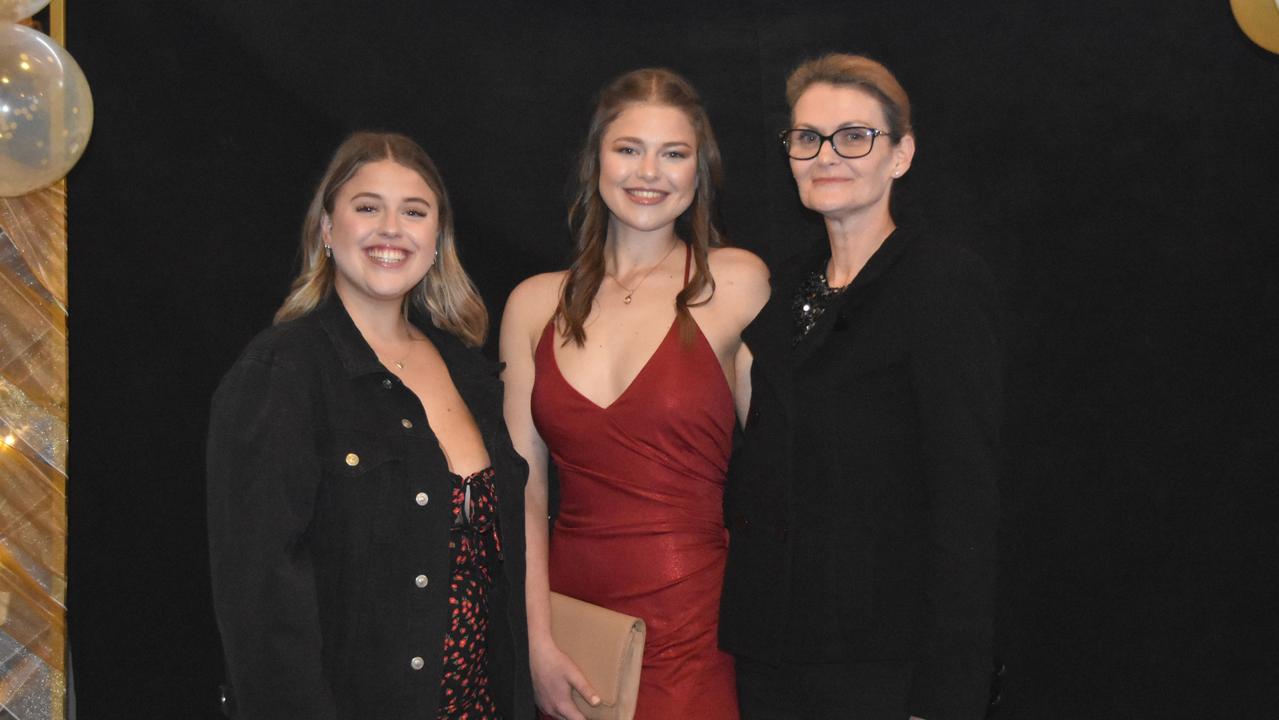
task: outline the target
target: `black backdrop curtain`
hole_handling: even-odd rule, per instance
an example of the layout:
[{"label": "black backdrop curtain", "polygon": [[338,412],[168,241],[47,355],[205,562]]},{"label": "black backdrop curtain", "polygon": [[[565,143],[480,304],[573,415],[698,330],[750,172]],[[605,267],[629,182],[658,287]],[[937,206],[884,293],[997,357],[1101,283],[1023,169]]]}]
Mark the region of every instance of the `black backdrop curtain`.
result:
[{"label": "black backdrop curtain", "polygon": [[269,322],[295,269],[297,227],[327,157],[346,132],[364,127],[400,130],[420,139],[438,162],[455,202],[462,255],[495,315],[518,279],[566,263],[565,190],[596,89],[624,69],[663,64],[688,75],[704,95],[725,155],[728,180],[720,211],[731,239],[773,261],[822,236],[820,226],[802,212],[773,136],[786,120],[782,80],[797,61],[827,50],[860,51],[880,58],[897,72],[915,102],[920,152],[897,197],[899,217],[967,243],[991,262],[1002,291],[1008,379],[999,639],[1009,670],[1004,718],[1268,717],[1279,699],[1274,573],[1279,367],[1279,58],[1251,45],[1234,24],[1227,0],[1081,0],[1071,3],[936,3],[920,0],[586,3],[576,6],[521,2],[141,1],[71,4],[68,42],[94,89],[98,120],[89,150],[70,178],[71,406],[69,617],[79,718],[196,718],[213,716],[222,659],[210,608],[203,505],[203,439],[209,394],[246,341]]}]

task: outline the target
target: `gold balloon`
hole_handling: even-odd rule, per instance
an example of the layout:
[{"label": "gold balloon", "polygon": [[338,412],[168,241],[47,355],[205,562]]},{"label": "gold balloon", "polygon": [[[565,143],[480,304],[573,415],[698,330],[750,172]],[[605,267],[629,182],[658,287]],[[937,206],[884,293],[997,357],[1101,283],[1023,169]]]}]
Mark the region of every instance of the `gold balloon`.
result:
[{"label": "gold balloon", "polygon": [[49,185],[64,177],[82,154],[88,141],[93,121],[93,105],[88,83],[79,67],[69,53],[46,35],[26,27],[0,24],[0,197],[15,197]]},{"label": "gold balloon", "polygon": [[1257,45],[1273,53],[1279,53],[1279,0],[1231,0],[1231,8],[1237,22],[1245,34]]}]

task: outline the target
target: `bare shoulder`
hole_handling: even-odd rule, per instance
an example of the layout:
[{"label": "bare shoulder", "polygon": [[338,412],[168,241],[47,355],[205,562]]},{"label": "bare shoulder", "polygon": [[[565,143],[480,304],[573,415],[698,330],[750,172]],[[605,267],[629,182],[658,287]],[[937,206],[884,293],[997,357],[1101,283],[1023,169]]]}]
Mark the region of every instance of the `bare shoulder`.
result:
[{"label": "bare shoulder", "polygon": [[744,249],[732,247],[710,248],[708,255],[708,260],[713,274],[718,282],[722,274],[724,281],[767,282],[769,272],[764,262],[756,255]]},{"label": "bare shoulder", "polygon": [[738,248],[714,248],[709,251],[708,260],[712,276],[715,280],[717,293],[722,291],[737,301],[744,299],[761,298],[766,299],[768,294],[769,271],[764,262],[756,255],[746,250]]},{"label": "bare shoulder", "polygon": [[512,291],[508,298],[504,315],[523,324],[528,323],[544,324],[553,313],[558,303],[560,291],[567,271],[556,271],[532,276],[519,283]]},{"label": "bare shoulder", "polygon": [[769,272],[764,262],[751,252],[737,248],[713,248],[708,255],[711,274],[715,282],[714,294],[707,306],[710,314],[721,318],[727,323],[726,327],[735,338],[744,326],[752,320],[767,301],[770,293]]}]

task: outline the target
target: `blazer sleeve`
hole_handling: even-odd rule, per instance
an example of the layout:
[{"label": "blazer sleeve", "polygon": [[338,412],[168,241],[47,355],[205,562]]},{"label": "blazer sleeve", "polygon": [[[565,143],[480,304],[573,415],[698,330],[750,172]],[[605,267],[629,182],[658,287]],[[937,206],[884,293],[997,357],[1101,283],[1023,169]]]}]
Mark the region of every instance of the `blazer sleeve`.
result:
[{"label": "blazer sleeve", "polygon": [[337,712],[322,670],[322,645],[314,567],[307,540],[321,473],[315,447],[315,407],[302,373],[277,358],[245,357],[229,372],[213,398],[207,450],[207,501],[214,605],[239,719],[256,720],[295,718],[336,719]]},{"label": "blazer sleeve", "polygon": [[998,503],[997,478],[997,449],[1002,399],[1000,350],[996,332],[994,280],[985,266],[976,256],[959,252],[934,266],[914,295],[917,302],[910,365],[918,413],[927,510],[925,516],[926,550],[924,592],[924,637],[908,703],[912,714],[929,720],[976,720],[984,716],[988,695],[992,651]]}]

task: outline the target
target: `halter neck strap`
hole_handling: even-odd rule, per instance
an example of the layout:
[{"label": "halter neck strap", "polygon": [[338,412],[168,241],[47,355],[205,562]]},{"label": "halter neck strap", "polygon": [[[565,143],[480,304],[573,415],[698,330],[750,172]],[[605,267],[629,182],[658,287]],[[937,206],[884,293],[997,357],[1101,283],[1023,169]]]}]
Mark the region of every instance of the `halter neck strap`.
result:
[{"label": "halter neck strap", "polygon": [[686,243],[686,249],[684,269],[684,277],[683,282],[684,286],[687,286],[689,278],[691,259],[691,245]]}]

